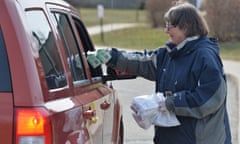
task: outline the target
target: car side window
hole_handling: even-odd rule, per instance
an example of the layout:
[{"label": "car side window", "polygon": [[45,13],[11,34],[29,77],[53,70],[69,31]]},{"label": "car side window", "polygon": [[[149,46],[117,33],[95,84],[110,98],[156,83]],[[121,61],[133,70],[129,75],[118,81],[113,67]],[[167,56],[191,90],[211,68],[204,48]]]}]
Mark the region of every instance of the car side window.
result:
[{"label": "car side window", "polygon": [[46,17],[43,11],[39,10],[32,10],[30,11],[26,11],[27,19],[34,38],[38,47],[39,57],[41,61],[45,75],[45,77],[48,87],[48,89],[52,89],[59,88],[63,87],[67,85],[66,76],[65,72],[64,71],[62,62],[60,56],[53,33],[48,22]]},{"label": "car side window", "polygon": [[[88,51],[95,51],[94,47],[88,34],[83,24],[78,18],[74,17],[72,17],[77,30],[77,31],[82,43],[84,51],[87,57]],[[101,66],[97,67],[98,68],[94,68],[90,65],[89,64],[90,68],[90,69],[92,77],[99,77],[100,75],[100,78],[103,74]]]},{"label": "car side window", "polygon": [[51,13],[54,18],[54,20],[55,26],[59,33],[63,42],[64,42],[64,46],[65,52],[67,56],[67,60],[69,67],[70,68],[72,77],[74,81],[78,81],[87,79],[87,78],[84,67],[81,54],[80,47],[79,47],[80,45],[78,44],[69,20],[67,15],[63,13],[57,12],[53,12]]},{"label": "car side window", "polygon": [[6,49],[3,36],[2,31],[0,26],[0,58],[1,56],[0,65],[0,92],[11,92],[12,90],[10,74],[9,66],[8,61]]}]

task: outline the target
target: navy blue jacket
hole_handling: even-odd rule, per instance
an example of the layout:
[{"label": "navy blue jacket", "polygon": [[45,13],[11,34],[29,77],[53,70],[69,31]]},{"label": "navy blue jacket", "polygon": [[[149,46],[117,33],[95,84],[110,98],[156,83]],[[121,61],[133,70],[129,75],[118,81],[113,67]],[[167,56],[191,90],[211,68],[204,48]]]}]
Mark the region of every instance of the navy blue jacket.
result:
[{"label": "navy blue jacket", "polygon": [[155,126],[154,144],[231,144],[231,137],[229,123],[226,108],[226,103],[227,89],[225,77],[221,60],[219,56],[219,48],[215,39],[210,39],[207,37],[201,37],[193,40],[186,39],[181,45],[176,46],[169,43],[165,47],[157,49],[158,50],[139,53],[141,52],[132,52],[120,51],[116,49],[112,49],[112,58],[108,65],[121,71],[127,71],[143,77],[147,79],[156,81],[156,92],[167,93],[166,105],[168,110],[174,112],[182,125],[175,127],[161,127]]}]

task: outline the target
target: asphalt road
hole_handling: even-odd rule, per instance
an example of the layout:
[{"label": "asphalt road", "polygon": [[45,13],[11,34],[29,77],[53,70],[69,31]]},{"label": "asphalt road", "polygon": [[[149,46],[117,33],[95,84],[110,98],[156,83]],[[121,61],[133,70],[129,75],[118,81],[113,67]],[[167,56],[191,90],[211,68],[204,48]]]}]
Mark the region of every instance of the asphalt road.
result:
[{"label": "asphalt road", "polygon": [[152,144],[153,134],[153,127],[152,127],[147,130],[140,128],[134,120],[132,116],[132,112],[130,108],[131,101],[133,97],[146,94],[152,94],[153,91],[154,93],[154,83],[143,79],[142,78],[138,78],[134,80],[129,80],[113,81],[113,87],[118,90],[118,95],[120,99],[121,104],[122,104],[124,126],[125,138],[124,136],[125,142],[125,144]]}]

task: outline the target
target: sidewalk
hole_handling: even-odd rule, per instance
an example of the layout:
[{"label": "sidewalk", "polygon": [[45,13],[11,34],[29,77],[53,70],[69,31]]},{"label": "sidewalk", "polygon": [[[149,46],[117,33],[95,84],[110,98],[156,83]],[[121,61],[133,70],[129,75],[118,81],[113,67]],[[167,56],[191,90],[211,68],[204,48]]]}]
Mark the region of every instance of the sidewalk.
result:
[{"label": "sidewalk", "polygon": [[[238,124],[239,118],[240,120],[239,109],[239,101],[240,87],[239,83],[240,79],[240,61],[235,61],[225,60],[223,61],[225,73],[227,74],[228,95],[227,100],[227,106],[229,115],[229,119],[231,128],[233,144],[237,144],[239,143],[240,125]],[[131,24],[121,23],[119,24],[113,24],[105,25],[103,26],[103,30],[104,32],[108,32],[124,28],[134,27],[137,24]],[[92,35],[97,34],[101,32],[100,26],[97,26],[88,28],[87,29],[90,35]],[[141,142],[137,141],[136,144],[145,143],[146,141],[145,142]],[[150,141],[152,139],[151,137]],[[136,143],[134,142],[133,142],[134,144]]]},{"label": "sidewalk", "polygon": [[[120,29],[133,27],[137,25],[136,23],[114,23],[112,24],[107,24],[103,26],[103,32],[109,32],[114,30],[118,30]],[[87,30],[89,34],[89,35],[93,35],[101,33],[101,28],[98,24],[98,26],[94,26],[89,28],[87,28]]]}]

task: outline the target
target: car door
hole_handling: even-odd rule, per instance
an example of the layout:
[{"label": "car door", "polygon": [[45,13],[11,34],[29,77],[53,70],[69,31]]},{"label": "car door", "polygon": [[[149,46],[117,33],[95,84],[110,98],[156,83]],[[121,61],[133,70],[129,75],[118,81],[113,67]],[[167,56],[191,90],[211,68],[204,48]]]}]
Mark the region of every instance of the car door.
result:
[{"label": "car door", "polygon": [[[90,39],[85,38],[89,36],[83,31],[79,32],[80,29],[85,30],[84,25],[76,26],[76,23],[81,21],[76,17],[78,17],[74,12],[67,9],[59,8],[55,6],[48,5],[51,17],[54,24],[55,28],[60,36],[63,43],[64,50],[69,68],[71,72],[71,76],[72,80],[74,98],[82,104],[82,115],[84,122],[85,132],[87,131],[89,136],[92,143],[97,143],[101,144],[103,141],[103,129],[104,115],[105,111],[110,107],[111,103],[109,98],[112,94],[112,90],[102,83],[101,77],[102,75],[102,71],[101,67],[95,69],[89,68],[85,57],[88,51],[87,51],[92,45]],[[73,140],[77,134],[80,138],[80,132],[76,131],[69,136],[69,141]]]},{"label": "car door", "polygon": [[[83,117],[87,119],[84,124],[86,128],[89,133],[89,136],[93,143],[97,143],[102,144],[103,118],[104,113],[99,107],[104,100],[104,95],[101,93],[99,93],[99,87],[93,88],[87,92],[82,92],[84,87],[90,87],[94,85],[98,86],[91,82],[89,73],[85,72],[83,57],[81,50],[82,44],[73,32],[74,30],[71,24],[71,22],[68,14],[63,11],[60,11],[56,9],[51,9],[51,14],[54,20],[53,20],[60,36],[64,43],[64,50],[66,54],[69,67],[71,71],[74,92],[75,98],[78,98],[78,101],[83,105],[82,109],[83,113]],[[77,136],[75,133],[70,136],[69,140]],[[88,75],[88,80],[87,78]],[[72,126],[75,127],[77,126]]]},{"label": "car door", "polygon": [[[120,112],[114,112],[120,109],[115,107],[116,99],[115,94],[115,90],[113,90],[113,92],[103,98],[104,103],[100,104],[102,110],[103,109],[104,110],[103,127],[103,144],[109,143],[113,143],[114,139],[113,137],[115,132],[118,132],[118,127],[115,125],[118,125],[118,121],[120,114]],[[73,14],[72,19],[77,31],[77,35],[79,35],[81,42],[83,46],[84,52],[87,54],[89,52],[95,51],[95,49],[91,42],[90,38],[83,24],[80,19],[76,16],[75,17]],[[102,70],[101,66],[94,68],[90,65],[89,70],[90,68],[92,79],[93,80],[97,80],[101,78],[103,74],[103,70]],[[112,87],[110,83],[109,86],[112,90]],[[115,122],[114,124],[114,120],[116,120]]]}]

